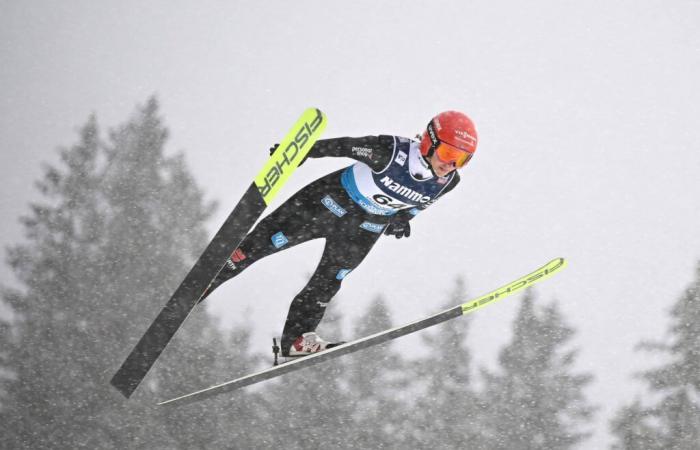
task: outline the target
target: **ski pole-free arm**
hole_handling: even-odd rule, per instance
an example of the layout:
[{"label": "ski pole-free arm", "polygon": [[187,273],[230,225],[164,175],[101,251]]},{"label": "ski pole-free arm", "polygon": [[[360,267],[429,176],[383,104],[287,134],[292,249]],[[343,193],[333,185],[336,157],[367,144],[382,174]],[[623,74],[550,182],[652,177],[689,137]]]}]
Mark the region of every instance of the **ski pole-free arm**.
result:
[{"label": "ski pole-free arm", "polygon": [[394,147],[394,136],[380,135],[378,136],[350,137],[344,137],[318,140],[306,156],[312,158],[335,157],[347,157],[366,164],[376,171],[382,170],[390,162],[393,155]]}]

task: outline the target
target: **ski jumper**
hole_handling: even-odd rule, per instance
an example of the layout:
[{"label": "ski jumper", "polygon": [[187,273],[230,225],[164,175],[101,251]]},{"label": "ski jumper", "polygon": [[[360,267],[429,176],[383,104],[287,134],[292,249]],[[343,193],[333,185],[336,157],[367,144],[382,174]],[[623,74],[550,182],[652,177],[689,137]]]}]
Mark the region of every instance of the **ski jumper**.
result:
[{"label": "ski jumper", "polygon": [[245,238],[231,256],[202,299],[206,297],[223,282],[236,276],[255,262],[269,255],[313,239],[325,238],[325,246],[318,266],[306,285],[293,299],[284,328],[281,342],[282,354],[286,355],[293,341],[303,333],[315,330],[323,317],[326,307],[337,292],[346,276],[359,265],[389,224],[407,222],[456,186],[460,177],[455,170],[444,177],[437,177],[420,153],[418,142],[398,136],[379,135],[356,138],[336,138],[316,141],[307,157],[347,157],[357,160],[355,164],[329,174],[307,185],[261,221]]}]

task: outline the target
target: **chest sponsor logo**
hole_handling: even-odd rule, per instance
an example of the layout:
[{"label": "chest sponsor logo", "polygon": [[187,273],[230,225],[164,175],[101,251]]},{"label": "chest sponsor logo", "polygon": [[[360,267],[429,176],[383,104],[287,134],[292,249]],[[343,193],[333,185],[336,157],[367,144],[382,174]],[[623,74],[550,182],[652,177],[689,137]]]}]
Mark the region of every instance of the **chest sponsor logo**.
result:
[{"label": "chest sponsor logo", "polygon": [[386,175],[385,177],[380,180],[382,184],[388,188],[389,190],[414,202],[421,203],[425,203],[429,202],[431,198],[429,197],[402,185],[396,182]]},{"label": "chest sponsor logo", "polygon": [[397,156],[395,160],[397,164],[401,165],[399,166],[404,166],[405,163],[408,155],[404,152],[403,151],[399,151]]}]

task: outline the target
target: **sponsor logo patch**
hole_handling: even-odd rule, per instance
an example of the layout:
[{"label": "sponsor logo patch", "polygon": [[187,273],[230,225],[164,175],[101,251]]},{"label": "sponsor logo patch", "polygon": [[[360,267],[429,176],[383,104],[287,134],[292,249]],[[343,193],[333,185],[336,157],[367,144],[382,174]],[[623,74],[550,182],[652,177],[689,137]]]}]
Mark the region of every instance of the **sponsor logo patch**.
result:
[{"label": "sponsor logo patch", "polygon": [[343,269],[339,270],[336,276],[337,281],[338,280],[342,280],[352,271],[349,269]]},{"label": "sponsor logo patch", "polygon": [[348,212],[343,208],[328,195],[326,195],[321,201],[324,206],[328,209],[334,214],[339,217],[342,217]]},{"label": "sponsor logo patch", "polygon": [[467,143],[470,147],[474,146],[476,142],[476,138],[470,134],[465,130],[455,130],[455,137]]},{"label": "sponsor logo patch", "polygon": [[378,224],[365,221],[361,225],[360,223],[360,228],[362,228],[368,231],[375,233],[381,233],[383,230],[385,225],[383,224]]},{"label": "sponsor logo patch", "polygon": [[230,258],[232,262],[237,263],[242,261],[246,259],[247,257],[244,253],[240,248],[237,248],[232,254]]},{"label": "sponsor logo patch", "polygon": [[398,183],[393,180],[388,176],[385,176],[379,181],[391,191],[399,195],[407,198],[412,201],[420,203],[425,203],[429,202],[431,198],[429,196],[423,195],[419,192],[413,190]]},{"label": "sponsor logo patch", "polygon": [[351,151],[353,155],[359,156],[362,157],[371,158],[373,153],[373,149],[369,148],[359,147],[352,147]]},{"label": "sponsor logo patch", "polygon": [[271,241],[275,247],[279,249],[280,248],[284,246],[288,243],[288,240],[284,234],[280,231],[271,236]]},{"label": "sponsor logo patch", "polygon": [[395,160],[397,164],[401,165],[399,166],[404,166],[405,163],[408,155],[404,152],[403,151],[399,151]]}]

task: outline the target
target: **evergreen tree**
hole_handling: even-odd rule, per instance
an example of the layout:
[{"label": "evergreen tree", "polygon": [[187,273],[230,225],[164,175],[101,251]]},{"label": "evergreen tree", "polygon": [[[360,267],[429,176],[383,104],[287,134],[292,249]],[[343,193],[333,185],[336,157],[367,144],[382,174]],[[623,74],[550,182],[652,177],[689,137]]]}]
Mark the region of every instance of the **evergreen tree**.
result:
[{"label": "evergreen tree", "polygon": [[167,135],[158,113],[158,102],[153,98],[124,125],[111,133],[108,143],[101,143],[96,118],[91,118],[81,130],[78,144],[61,151],[61,166],[48,166],[38,186],[43,200],[31,206],[30,214],[22,219],[28,241],[9,250],[8,261],[24,288],[16,291],[5,290],[3,296],[17,314],[18,341],[8,349],[8,361],[17,378],[8,388],[8,404],[1,419],[17,436],[7,447],[22,448],[126,447],[130,446],[177,447],[165,430],[152,421],[157,419],[146,405],[155,400],[158,372],[126,403],[107,382],[205,245],[204,220],[210,216],[214,205],[204,205],[201,192],[186,170],[181,154],[170,158],[163,153]]},{"label": "evergreen tree", "polygon": [[[399,354],[392,350],[392,342],[370,348],[348,357],[346,370],[342,381],[353,399],[348,409],[352,421],[350,425],[352,432],[348,438],[346,448],[385,448],[398,446],[410,431],[410,415],[406,399],[402,399],[403,394],[411,388],[411,380],[407,374],[406,365]],[[358,318],[352,332],[354,338],[361,338],[393,327],[386,303],[382,296],[377,296],[366,312]]]},{"label": "evergreen tree", "polygon": [[528,290],[514,324],[514,331],[511,343],[502,350],[499,356],[500,373],[483,372],[485,383],[484,399],[488,407],[485,430],[489,433],[489,447],[493,449],[571,449],[589,435],[580,429],[590,421],[592,409],[586,402],[582,390],[592,379],[591,375],[571,373],[576,353],[562,349],[575,332],[564,323],[556,305],[547,306],[538,311],[534,309],[532,291]]},{"label": "evergreen tree", "polygon": [[99,145],[96,120],[92,117],[81,130],[79,143],[71,148],[62,150],[60,156],[66,170],[46,166],[44,179],[37,185],[47,203],[31,205],[31,215],[22,219],[29,243],[10,249],[8,260],[16,276],[25,288],[25,292],[5,290],[4,297],[20,318],[16,324],[22,339],[9,347],[9,361],[18,379],[10,386],[9,408],[2,420],[22,439],[15,444],[41,448],[51,442],[61,442],[56,435],[59,431],[82,426],[78,423],[66,424],[74,408],[83,406],[84,399],[69,394],[75,385],[88,383],[87,389],[96,387],[84,378],[83,356],[68,346],[67,341],[78,346],[91,345],[91,340],[86,335],[91,327],[87,320],[87,311],[79,310],[75,298],[79,295],[77,283],[81,276],[92,273],[91,259],[85,249],[98,239],[97,230],[102,219],[95,189],[98,183],[96,171]]},{"label": "evergreen tree", "polygon": [[640,401],[637,400],[631,405],[624,407],[611,422],[611,432],[618,438],[618,442],[612,446],[612,450],[623,450],[627,449],[644,450],[664,450],[657,430],[648,423],[651,416],[651,411],[647,408],[643,407]]},{"label": "evergreen tree", "polygon": [[[432,332],[423,332],[423,340],[428,349],[428,355],[411,364],[418,373],[414,378],[428,381],[425,391],[418,399],[415,409],[423,413],[413,418],[414,439],[423,447],[454,448],[466,448],[475,449],[482,448],[480,417],[481,413],[477,394],[472,387],[471,353],[467,345],[467,335],[471,318],[467,317],[442,324]],[[444,308],[450,308],[465,301],[466,288],[463,278],[458,278]]]},{"label": "evergreen tree", "polygon": [[[251,332],[250,328],[238,328],[229,333],[223,333],[211,323],[211,319],[204,314],[192,314],[186,325],[175,337],[161,357],[158,381],[159,398],[164,400],[207,387],[250,373],[260,368],[260,357],[255,357],[246,353]],[[219,395],[202,401],[186,405],[159,406],[160,421],[173,442],[181,449],[200,448],[265,448],[265,435],[270,432],[268,424],[261,420],[258,407],[265,404],[259,392],[250,392],[250,388]]]},{"label": "evergreen tree", "polygon": [[11,323],[0,318],[0,414],[6,406],[7,387],[13,378],[13,373],[11,370],[7,351],[13,343]]},{"label": "evergreen tree", "polygon": [[[655,400],[650,406],[642,407],[638,402],[631,407],[625,407],[617,415],[613,422],[613,431],[618,440],[616,449],[657,448],[680,450],[695,449],[700,441],[700,263],[696,270],[695,279],[671,309],[671,324],[669,330],[669,342],[642,343],[641,347],[646,350],[662,352],[670,361],[656,368],[645,371],[641,375],[648,385]],[[643,446],[636,447],[639,441],[630,441],[630,436],[644,436]]]}]

